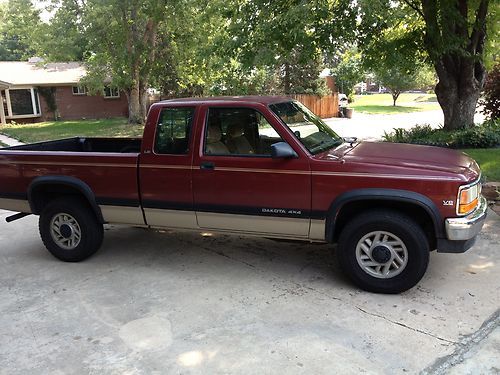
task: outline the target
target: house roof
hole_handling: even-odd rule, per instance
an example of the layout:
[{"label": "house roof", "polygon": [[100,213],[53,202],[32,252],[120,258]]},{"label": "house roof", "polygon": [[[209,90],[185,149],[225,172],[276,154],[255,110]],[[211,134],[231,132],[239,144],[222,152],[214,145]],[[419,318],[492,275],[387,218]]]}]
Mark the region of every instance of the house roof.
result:
[{"label": "house roof", "polygon": [[9,87],[11,85],[8,83],[0,80],[0,89],[4,89]]},{"label": "house roof", "polygon": [[83,64],[79,62],[49,63],[40,63],[13,61],[0,61],[0,81],[8,80],[10,86],[23,85],[51,85],[74,84],[78,83],[82,77],[87,73]]}]

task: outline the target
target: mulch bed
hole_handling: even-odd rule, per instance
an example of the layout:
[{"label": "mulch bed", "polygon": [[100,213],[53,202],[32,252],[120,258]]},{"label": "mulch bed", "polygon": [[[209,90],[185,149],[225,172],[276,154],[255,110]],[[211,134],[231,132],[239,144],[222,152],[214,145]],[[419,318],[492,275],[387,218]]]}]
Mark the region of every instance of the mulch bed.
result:
[{"label": "mulch bed", "polygon": [[485,197],[491,204],[490,207],[496,214],[500,215],[500,182],[489,182],[482,185],[482,193]]}]

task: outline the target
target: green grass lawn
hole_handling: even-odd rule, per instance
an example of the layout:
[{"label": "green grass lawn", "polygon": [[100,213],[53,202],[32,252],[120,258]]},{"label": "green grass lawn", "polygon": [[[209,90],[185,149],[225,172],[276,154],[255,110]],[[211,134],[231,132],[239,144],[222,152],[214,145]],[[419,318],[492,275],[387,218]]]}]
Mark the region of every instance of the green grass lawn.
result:
[{"label": "green grass lawn", "polygon": [[0,133],[1,133],[25,143],[29,143],[70,137],[79,136],[106,137],[138,137],[142,136],[143,130],[143,125],[129,125],[126,118],[116,118],[114,119],[90,120],[60,121],[44,122],[32,124],[18,125],[10,125],[0,126]]},{"label": "green grass lawn", "polygon": [[396,103],[396,106],[393,106],[392,96],[388,94],[356,95],[354,102],[348,106],[353,108],[358,112],[374,114],[386,114],[405,113],[430,110],[438,110],[440,107],[434,94],[410,93],[402,93],[399,97]]},{"label": "green grass lawn", "polygon": [[466,153],[478,162],[481,168],[483,175],[487,181],[491,181],[500,182],[500,148],[491,148],[489,149],[468,149],[460,150]]}]

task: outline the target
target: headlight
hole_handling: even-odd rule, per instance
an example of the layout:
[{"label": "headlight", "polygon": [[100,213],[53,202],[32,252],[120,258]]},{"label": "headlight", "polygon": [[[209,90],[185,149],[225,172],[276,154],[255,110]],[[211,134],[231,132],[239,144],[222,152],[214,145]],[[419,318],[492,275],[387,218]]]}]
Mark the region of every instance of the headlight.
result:
[{"label": "headlight", "polygon": [[478,181],[470,185],[466,185],[459,188],[459,190],[457,202],[458,202],[457,209],[457,214],[462,215],[468,214],[475,209],[478,204],[479,200],[479,196],[481,191],[481,186]]}]

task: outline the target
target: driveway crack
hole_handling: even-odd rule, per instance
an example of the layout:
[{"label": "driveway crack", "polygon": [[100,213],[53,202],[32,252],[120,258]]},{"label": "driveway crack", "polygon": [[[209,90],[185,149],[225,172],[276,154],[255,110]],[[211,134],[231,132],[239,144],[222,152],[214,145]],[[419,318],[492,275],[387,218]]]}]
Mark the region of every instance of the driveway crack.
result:
[{"label": "driveway crack", "polygon": [[462,362],[466,354],[477,346],[495,329],[500,325],[500,309],[498,309],[487,319],[486,319],[478,330],[468,335],[462,336],[461,340],[457,342],[455,350],[449,355],[439,358],[433,363],[420,372],[422,375],[427,374],[445,374],[454,366]]},{"label": "driveway crack", "polygon": [[412,327],[408,325],[388,318],[382,315],[370,312],[358,306],[354,305],[355,308],[364,313],[384,320],[407,329],[429,336],[441,341],[451,344],[459,344],[458,342],[450,340],[420,329]]},{"label": "driveway crack", "polygon": [[322,295],[326,296],[331,299],[340,301],[346,304],[355,308],[365,314],[382,319],[391,323],[413,331],[422,334],[429,336],[441,341],[451,344],[458,344],[458,342],[454,341],[438,336],[426,331],[416,328],[412,327],[408,325],[388,318],[382,315],[376,313],[370,312],[356,305],[346,301],[341,298],[332,296],[327,293],[323,292],[311,287],[305,286],[301,286],[304,288]]}]

